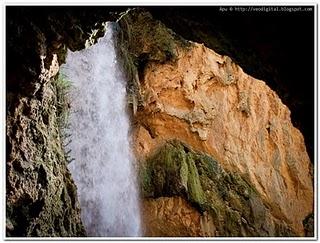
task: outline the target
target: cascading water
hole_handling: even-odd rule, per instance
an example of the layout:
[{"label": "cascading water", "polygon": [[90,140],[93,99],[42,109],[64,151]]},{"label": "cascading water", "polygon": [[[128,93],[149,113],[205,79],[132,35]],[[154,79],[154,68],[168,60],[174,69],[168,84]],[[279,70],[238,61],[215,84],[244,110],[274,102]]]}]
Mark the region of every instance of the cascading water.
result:
[{"label": "cascading water", "polygon": [[107,23],[105,36],[99,39],[97,44],[81,51],[73,52],[68,52],[66,62],[61,71],[73,84],[70,93],[71,105],[70,124],[71,142],[68,146],[71,151],[71,155],[75,160],[68,165],[77,186],[81,209],[81,217],[89,236],[140,236],[140,212],[138,202],[138,194],[133,163],[134,159],[130,149],[129,126],[129,120],[126,108],[126,80],[117,61],[114,38],[114,23]]}]

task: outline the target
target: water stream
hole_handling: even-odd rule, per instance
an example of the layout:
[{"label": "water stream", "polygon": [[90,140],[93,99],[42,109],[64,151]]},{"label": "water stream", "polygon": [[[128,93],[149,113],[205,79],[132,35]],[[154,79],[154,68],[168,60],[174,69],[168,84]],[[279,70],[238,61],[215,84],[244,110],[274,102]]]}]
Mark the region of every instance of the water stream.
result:
[{"label": "water stream", "polygon": [[134,158],[130,149],[129,120],[126,108],[126,81],[118,61],[115,48],[113,23],[108,23],[105,36],[99,39],[98,43],[84,50],[73,52],[69,51],[66,60],[66,64],[62,66],[61,72],[73,83],[70,92],[71,105],[70,124],[71,142],[68,146],[71,151],[71,155],[75,160],[68,165],[77,186],[81,209],[81,217],[89,236],[140,236],[140,216],[136,184],[135,173],[133,168]]}]

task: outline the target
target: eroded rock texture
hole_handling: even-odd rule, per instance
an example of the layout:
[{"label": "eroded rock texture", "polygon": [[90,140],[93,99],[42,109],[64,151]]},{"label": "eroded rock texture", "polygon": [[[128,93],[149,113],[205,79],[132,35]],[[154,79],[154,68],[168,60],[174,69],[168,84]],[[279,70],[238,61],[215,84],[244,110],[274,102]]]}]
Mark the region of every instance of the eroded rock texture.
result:
[{"label": "eroded rock texture", "polygon": [[[167,218],[171,223],[173,217],[177,221],[164,233],[169,236],[175,236],[173,232],[178,231],[180,224],[190,228],[189,236],[264,236],[285,235],[289,236],[294,235],[284,220],[273,217],[253,185],[242,177],[237,173],[227,172],[211,157],[205,154],[193,151],[187,146],[178,141],[170,141],[162,147],[151,157],[147,160],[140,173],[141,186],[144,197],[149,198],[159,198],[161,199],[149,199],[143,202],[145,225],[148,234],[150,232],[155,236],[161,236],[161,232],[165,229]],[[193,211],[198,212],[197,214],[185,208],[189,208],[179,200],[172,198],[164,200],[160,198],[164,196],[169,197],[182,196],[194,207]],[[190,217],[194,225],[189,224]]]},{"label": "eroded rock texture", "polygon": [[[272,236],[313,235],[313,203],[312,170],[301,133],[292,126],[289,110],[265,83],[246,74],[229,57],[220,55],[202,45],[184,40],[145,11],[136,8],[119,18],[119,25],[122,30],[121,42],[118,48],[125,58],[127,74],[131,81],[128,86],[129,98],[133,111],[134,150],[140,162],[140,176],[145,234],[149,236]],[[81,221],[75,185],[67,169],[58,123],[59,111],[56,81],[57,69],[64,61],[67,48],[77,50],[83,48],[93,29],[100,26],[94,23],[118,19],[120,15],[109,13],[115,8],[85,7],[74,8],[12,7],[7,9],[7,65],[6,76],[7,135],[6,232],[7,236],[81,236],[85,234]],[[229,48],[226,43],[223,48]]]},{"label": "eroded rock texture", "polygon": [[[168,30],[163,30],[163,25],[155,20],[146,12],[131,12],[121,20],[131,24],[130,35],[139,45],[134,46],[132,41],[128,48],[138,58],[144,57],[144,63],[138,63],[139,78],[137,92],[138,107],[134,117],[136,124],[134,132],[135,148],[136,154],[141,160],[145,160],[167,141],[173,139],[177,139],[197,150],[204,152],[215,159],[224,170],[246,179],[254,189],[271,218],[281,222],[279,227],[282,229],[288,226],[288,230],[264,230],[266,235],[304,235],[303,221],[313,210],[312,168],[305,146],[303,136],[291,123],[289,110],[281,101],[275,92],[270,89],[265,83],[248,75],[228,57],[220,55],[200,44],[185,42]],[[173,178],[154,172],[151,181],[163,180],[162,185],[171,184]],[[151,23],[155,28],[147,29],[142,33],[134,30],[134,26],[139,26],[143,23]],[[250,231],[230,233],[226,231],[220,231],[219,235],[249,235]],[[163,42],[152,38],[160,32],[164,33],[163,37],[170,42]],[[156,164],[155,168],[168,168],[161,158]],[[159,187],[151,197],[163,196],[163,190],[160,194]],[[168,194],[183,193],[176,188],[171,189]],[[162,57],[158,54],[166,50],[167,55]],[[198,205],[201,197],[201,193],[196,197]],[[264,234],[254,229],[254,234]],[[261,223],[271,225],[270,221]],[[145,43],[142,40],[152,40]]]},{"label": "eroded rock texture", "polygon": [[58,61],[54,58],[49,70],[42,69],[38,83],[39,87],[34,91],[37,96],[31,97],[18,97],[14,111],[8,113],[7,122],[7,144],[8,148],[7,167],[7,207],[6,224],[7,236],[82,236],[85,234],[84,229],[81,223],[79,203],[77,199],[76,188],[66,166],[65,153],[62,146],[62,139],[57,117],[60,115],[57,110],[59,100],[57,99],[55,82],[53,78],[59,70]]},{"label": "eroded rock texture", "polygon": [[83,12],[82,8],[38,7],[20,7],[12,6],[7,8],[6,14],[7,18],[7,36],[6,105],[7,110],[6,131],[6,228],[6,235],[15,237],[28,236],[84,236],[85,232],[80,217],[80,210],[75,185],[67,168],[65,154],[62,143],[62,134],[59,125],[59,117],[63,116],[61,106],[68,103],[62,104],[58,91],[57,77],[59,66],[64,62],[67,48],[74,50],[84,48],[86,40],[100,15],[100,22],[110,17],[108,11],[101,17],[102,12],[107,10],[100,10]]},{"label": "eroded rock texture", "polygon": [[144,235],[150,237],[182,237],[203,236],[210,237],[215,236],[213,221],[211,215],[207,213],[201,214],[183,198],[179,197],[160,197],[155,199],[145,199],[142,203],[142,211],[144,226]]},{"label": "eroded rock texture", "polygon": [[[213,8],[206,6],[187,6],[157,7],[153,6],[148,8],[156,19],[158,19],[186,39],[205,44],[209,48],[220,54],[228,56],[248,74],[265,82],[281,99],[284,104],[288,106],[291,112],[291,120],[294,126],[298,128],[304,136],[307,151],[313,164],[314,123],[313,119],[314,99],[312,94],[314,89],[314,58],[314,34],[312,30],[314,26],[314,12],[278,12],[268,11],[257,14],[232,11],[221,11],[219,7]],[[298,25],[304,26],[297,35],[296,29]],[[297,59],[302,61],[296,63]]]}]

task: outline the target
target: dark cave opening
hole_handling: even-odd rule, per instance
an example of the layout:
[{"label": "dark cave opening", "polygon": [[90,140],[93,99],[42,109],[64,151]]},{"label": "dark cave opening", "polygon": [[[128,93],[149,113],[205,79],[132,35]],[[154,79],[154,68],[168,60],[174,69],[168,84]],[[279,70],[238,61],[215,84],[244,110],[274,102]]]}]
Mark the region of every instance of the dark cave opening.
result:
[{"label": "dark cave opening", "polygon": [[[144,6],[152,15],[185,39],[203,43],[220,54],[229,56],[249,74],[264,81],[276,92],[291,111],[292,123],[303,133],[308,153],[312,162],[314,147],[314,85],[314,25],[315,11],[314,6],[303,6],[310,7],[313,11],[265,11],[253,12],[229,11],[220,11],[220,6]],[[24,94],[30,91],[28,81],[38,77],[33,76],[40,71],[31,63],[38,63],[39,56],[42,51],[39,44],[43,42],[49,52],[55,49],[63,53],[64,45],[73,50],[78,50],[84,48],[84,41],[88,34],[96,23],[115,20],[119,17],[119,13],[125,11],[129,7],[121,6],[31,6],[21,7],[9,6],[6,10],[7,19],[6,28],[7,64],[6,68],[7,82],[6,87],[8,92]],[[59,55],[59,64],[64,62],[64,55]],[[40,30],[46,36],[34,36]],[[34,46],[39,46],[35,51]]]},{"label": "dark cave opening", "polygon": [[[314,154],[314,90],[315,86],[314,79],[315,72],[314,67],[314,58],[315,54],[314,45],[314,27],[315,11],[314,6],[309,6],[313,11],[298,11],[294,12],[284,11],[268,11],[252,12],[230,11],[220,11],[220,6],[176,6],[172,7],[148,7],[149,11],[158,19],[188,40],[205,43],[205,45],[223,55],[228,55],[249,74],[266,82],[280,97],[283,103],[289,107],[293,124],[303,133],[308,153],[312,162]],[[238,7],[233,6],[234,11]]]},{"label": "dark cave opening", "polygon": [[[314,22],[315,6],[311,7],[313,11],[299,12],[260,12],[256,13],[230,12],[219,12],[219,6],[144,6],[152,15],[185,39],[203,43],[208,47],[223,55],[228,55],[250,75],[266,82],[279,96],[291,111],[292,123],[303,133],[307,150],[312,162],[314,153],[314,77],[315,73],[314,66],[315,55],[314,44]],[[125,11],[129,7],[105,6],[62,6],[58,7],[48,6],[11,6],[6,8],[6,97],[7,120],[13,114],[18,100],[22,97],[32,98],[41,70],[39,63],[41,55],[46,55],[45,64],[47,68],[50,66],[52,53],[57,53],[60,65],[64,63],[67,49],[76,50],[84,49],[85,41],[97,24],[107,21],[113,21],[119,18],[121,12]],[[42,202],[31,205],[28,209],[20,205],[13,216],[15,223],[15,218],[20,216],[20,206],[23,210],[36,212],[42,209]],[[71,180],[64,190],[71,191],[70,197],[72,209],[76,209],[76,191]],[[40,167],[38,181],[39,185],[46,184],[46,170]],[[10,144],[9,137],[13,134],[7,134],[7,159],[10,154],[14,144]],[[50,125],[50,116],[43,115],[43,121],[46,126]],[[76,223],[79,227],[74,230],[75,234],[80,235],[84,234],[84,230]],[[18,234],[24,234],[24,229],[17,227]],[[43,94],[37,93],[36,99],[41,100]],[[139,68],[144,67],[144,62],[140,59]],[[14,170],[19,173],[20,168],[15,166]],[[37,217],[37,215],[25,214],[29,217]],[[60,221],[54,220],[53,224],[58,225]],[[45,159],[43,165],[48,166]],[[64,175],[69,181],[69,175]],[[12,185],[8,183],[7,190]],[[7,207],[10,215],[11,209]],[[69,221],[65,218],[67,226]],[[35,141],[40,141],[35,136]],[[45,145],[45,140],[40,143]],[[29,112],[23,115],[29,116]]]}]

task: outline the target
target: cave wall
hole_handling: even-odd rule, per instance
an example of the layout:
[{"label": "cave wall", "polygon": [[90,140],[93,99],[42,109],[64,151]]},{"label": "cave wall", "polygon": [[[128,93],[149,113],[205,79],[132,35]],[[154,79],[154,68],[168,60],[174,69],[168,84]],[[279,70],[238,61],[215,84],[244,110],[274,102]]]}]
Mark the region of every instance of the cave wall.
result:
[{"label": "cave wall", "polygon": [[[56,67],[64,62],[67,48],[74,50],[82,49],[92,30],[102,22],[119,18],[119,13],[127,9],[123,7],[29,7],[10,6],[6,8],[6,64],[6,105],[7,109],[6,140],[7,147],[6,156],[6,193],[7,211],[6,229],[7,236],[81,236],[86,235],[80,219],[80,212],[74,183],[67,169],[61,134],[57,124],[57,101],[55,84],[57,72]],[[210,12],[200,9],[190,14],[190,10],[169,7],[164,11],[159,8],[148,7],[153,15],[186,39],[194,40],[231,57],[251,74],[266,81],[280,96],[292,110],[293,121],[303,130],[309,150],[309,154],[312,156],[313,131],[311,127],[313,104],[311,87],[312,81],[310,63],[310,38],[294,38],[290,35],[290,45],[284,45],[286,34],[281,34],[281,27],[277,28],[274,35],[269,35],[261,30],[269,30],[268,21],[256,22],[249,18],[237,17],[230,22],[219,16],[214,8],[209,8],[215,12],[216,20],[209,18]],[[134,51],[138,56],[134,63],[139,78],[144,76],[144,69],[149,62],[169,63],[173,60],[176,41],[185,49],[190,44],[170,30],[165,30],[173,39],[150,39],[152,45],[141,51],[139,45],[132,45],[138,48]],[[255,40],[255,35],[248,30],[254,25],[258,37],[262,31],[269,41],[280,35],[281,45],[277,46],[277,41],[266,47],[270,51],[266,52],[259,39],[248,44],[246,40]],[[298,77],[304,80],[309,80],[303,88],[295,89],[297,85],[291,85],[291,79],[297,84]],[[269,57],[264,53],[284,53],[285,58]],[[293,62],[293,56],[304,60],[303,64],[296,68],[299,62]],[[242,25],[250,27],[245,34],[240,31]],[[284,71],[289,69],[294,66],[295,73]],[[309,26],[309,15],[303,23]],[[306,48],[295,48],[297,42]],[[274,27],[278,20],[269,24]],[[245,38],[239,41],[235,36]],[[292,46],[296,52],[289,52]],[[40,56],[45,56],[42,64]],[[278,52],[285,47],[285,52]],[[289,23],[295,19],[288,18]],[[300,31],[307,31],[306,27]],[[152,31],[152,25],[148,27]]]},{"label": "cave wall", "polygon": [[314,6],[305,6],[312,8],[312,11],[284,12],[262,12],[220,11],[218,6],[196,6],[158,7],[152,6],[147,9],[158,19],[178,34],[189,40],[201,43],[220,54],[229,56],[249,74],[258,79],[264,80],[279,96],[284,103],[289,107],[293,124],[303,133],[309,155],[313,163],[314,149],[314,56],[314,16],[315,12]]},{"label": "cave wall", "polygon": [[[313,171],[301,132],[292,125],[289,108],[284,105],[279,97],[266,83],[247,74],[229,56],[221,55],[201,44],[185,40],[146,12],[136,9],[123,16],[119,22],[121,29],[131,38],[125,43],[128,53],[132,55],[131,63],[135,63],[137,75],[133,75],[136,94],[137,106],[133,115],[133,139],[136,156],[145,170],[140,177],[144,181],[142,190],[147,198],[156,198],[181,195],[190,202],[198,205],[201,212],[208,210],[202,207],[207,203],[221,213],[209,213],[214,219],[216,232],[210,235],[229,236],[265,235],[270,236],[301,236],[305,234],[304,221],[313,211],[313,188],[312,177]],[[246,208],[245,203],[252,200],[247,198],[238,203],[239,208],[235,209],[229,204],[233,199],[229,198],[220,204],[220,198],[213,192],[222,191],[222,195],[229,194],[234,195],[231,188],[238,187],[237,183],[230,185],[224,181],[222,189],[211,187],[207,179],[199,180],[198,175],[218,173],[218,177],[225,177],[219,168],[209,171],[200,164],[211,164],[207,159],[204,163],[194,157],[194,163],[187,152],[178,153],[168,149],[159,148],[173,139],[181,141],[195,149],[207,154],[225,170],[249,182],[260,199]],[[260,223],[268,228],[261,229],[252,222],[247,225],[252,229],[246,229],[246,223],[241,223],[241,218],[249,219],[240,212],[254,211],[258,206],[266,220]],[[161,233],[166,222],[161,219],[165,210],[157,216],[149,212]],[[228,224],[233,221],[227,215],[232,214],[233,210],[241,215],[235,218],[234,226],[240,231],[228,231]],[[152,202],[162,208],[164,203],[170,204],[170,200]],[[219,182],[212,178],[211,184],[218,186]],[[222,204],[227,204],[226,210],[221,208]],[[158,156],[151,157],[159,149]],[[202,193],[202,187],[207,193]]]},{"label": "cave wall", "polygon": [[85,231],[80,219],[80,209],[75,185],[67,168],[67,158],[63,138],[65,136],[59,126],[59,119],[61,111],[61,106],[58,93],[59,86],[57,78],[59,66],[64,62],[67,48],[74,51],[84,48],[86,40],[97,23],[116,18],[110,13],[111,9],[72,7],[27,7],[11,6],[6,8],[6,64],[6,187],[6,236],[54,236],[58,237],[85,236]]}]

